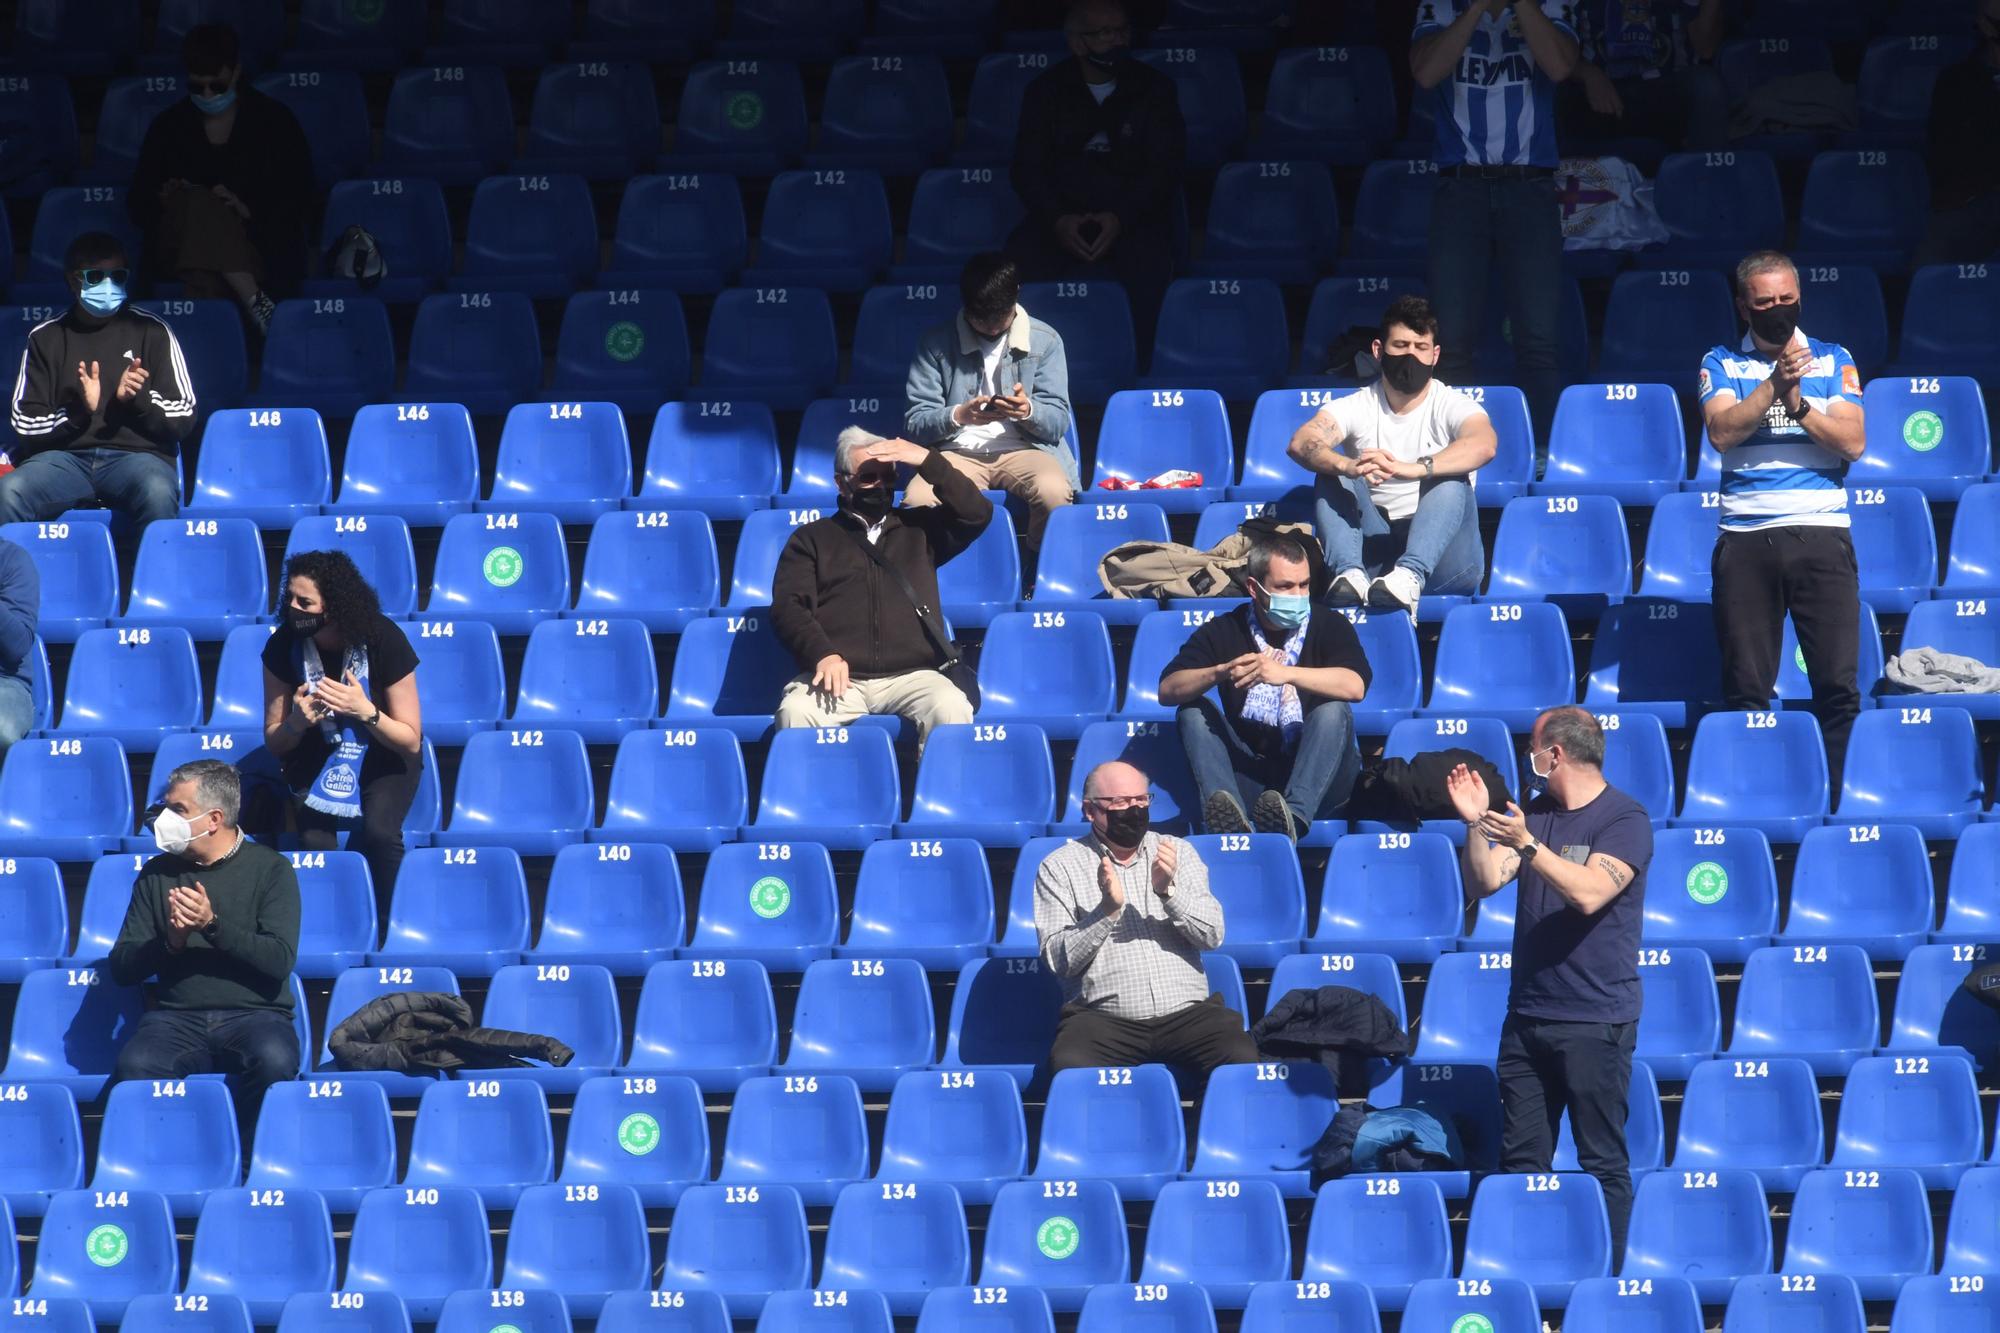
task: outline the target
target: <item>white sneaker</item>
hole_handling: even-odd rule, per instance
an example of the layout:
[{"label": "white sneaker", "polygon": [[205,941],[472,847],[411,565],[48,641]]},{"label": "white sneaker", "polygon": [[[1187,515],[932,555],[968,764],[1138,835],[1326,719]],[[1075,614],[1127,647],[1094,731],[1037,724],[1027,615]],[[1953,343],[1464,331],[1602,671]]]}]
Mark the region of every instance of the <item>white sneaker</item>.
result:
[{"label": "white sneaker", "polygon": [[1423,585],[1416,575],[1406,568],[1398,566],[1373,581],[1368,590],[1369,605],[1405,610],[1413,619],[1417,614]]},{"label": "white sneaker", "polygon": [[1369,583],[1364,571],[1357,569],[1348,569],[1335,576],[1332,581],[1329,596],[1329,604],[1333,607],[1366,606],[1369,599]]}]

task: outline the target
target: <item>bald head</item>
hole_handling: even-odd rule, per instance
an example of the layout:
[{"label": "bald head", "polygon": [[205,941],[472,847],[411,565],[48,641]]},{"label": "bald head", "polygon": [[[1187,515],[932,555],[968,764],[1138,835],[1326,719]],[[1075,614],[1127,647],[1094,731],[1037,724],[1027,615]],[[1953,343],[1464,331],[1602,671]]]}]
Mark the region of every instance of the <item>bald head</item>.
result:
[{"label": "bald head", "polygon": [[1108,761],[1093,768],[1086,776],[1082,796],[1087,800],[1112,799],[1147,795],[1150,785],[1148,777],[1136,766],[1123,761]]}]

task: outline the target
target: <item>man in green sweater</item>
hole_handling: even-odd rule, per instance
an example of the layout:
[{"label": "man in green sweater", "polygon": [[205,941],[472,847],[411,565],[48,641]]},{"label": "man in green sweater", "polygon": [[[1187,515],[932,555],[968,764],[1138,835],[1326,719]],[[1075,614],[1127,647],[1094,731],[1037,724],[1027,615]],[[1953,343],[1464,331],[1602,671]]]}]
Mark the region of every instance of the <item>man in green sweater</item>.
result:
[{"label": "man in green sweater", "polygon": [[181,1079],[195,1074],[222,1073],[230,1077],[247,1154],[262,1098],[271,1083],[296,1077],[300,1059],[289,978],[297,955],[301,901],[296,877],[287,857],[246,839],[239,827],[240,789],[236,768],[214,759],[182,764],[170,774],[152,833],[163,854],[146,862],[135,883],[127,915],[108,962],[113,982],[131,987],[153,978],[155,1006],[143,1015],[117,1059],[116,1080]]}]

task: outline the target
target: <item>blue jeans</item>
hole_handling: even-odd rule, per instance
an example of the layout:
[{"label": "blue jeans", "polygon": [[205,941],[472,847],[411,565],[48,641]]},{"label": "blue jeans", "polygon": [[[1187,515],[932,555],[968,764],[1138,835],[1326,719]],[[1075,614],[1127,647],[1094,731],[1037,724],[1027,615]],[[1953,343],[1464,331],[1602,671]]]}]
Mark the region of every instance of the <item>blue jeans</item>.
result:
[{"label": "blue jeans", "polygon": [[1486,337],[1486,305],[1491,267],[1497,262],[1510,321],[1517,380],[1529,399],[1536,424],[1546,432],[1560,391],[1559,347],[1563,284],[1561,221],[1552,176],[1492,178],[1446,175],[1439,181],[1433,201],[1429,235],[1429,294],[1440,321],[1438,378],[1453,384],[1472,382],[1467,373]]},{"label": "blue jeans", "polygon": [[1350,569],[1362,569],[1371,579],[1398,565],[1409,569],[1420,579],[1426,592],[1436,594],[1469,594],[1477,591],[1484,571],[1485,555],[1479,532],[1476,502],[1470,483],[1458,478],[1437,479],[1422,485],[1417,511],[1407,520],[1389,521],[1374,504],[1370,487],[1360,479],[1321,475],[1315,485],[1315,518],[1328,566],[1336,575]]},{"label": "blue jeans", "polygon": [[272,1084],[297,1078],[300,1060],[298,1037],[290,1014],[258,1009],[175,1010],[155,1009],[144,1014],[117,1057],[114,1081],[183,1079],[196,1074],[226,1074],[234,1098],[246,1156],[264,1095]]},{"label": "blue jeans", "polygon": [[95,499],[114,511],[136,533],[152,520],[177,516],[180,505],[179,483],[173,462],[159,454],[108,448],[89,448],[78,450],[51,449],[36,453],[0,480],[0,523],[45,521]]},{"label": "blue jeans", "polygon": [[1323,702],[1306,714],[1296,748],[1289,757],[1266,759],[1249,750],[1220,707],[1205,697],[1178,709],[1179,732],[1203,803],[1218,790],[1235,793],[1247,809],[1264,790],[1280,790],[1294,815],[1303,822],[1331,817],[1344,805],[1359,774],[1360,760],[1350,705],[1339,701]]},{"label": "blue jeans", "polygon": [[0,676],[0,757],[4,755],[11,745],[23,739],[34,726],[34,711],[31,685],[25,678],[13,676]]}]

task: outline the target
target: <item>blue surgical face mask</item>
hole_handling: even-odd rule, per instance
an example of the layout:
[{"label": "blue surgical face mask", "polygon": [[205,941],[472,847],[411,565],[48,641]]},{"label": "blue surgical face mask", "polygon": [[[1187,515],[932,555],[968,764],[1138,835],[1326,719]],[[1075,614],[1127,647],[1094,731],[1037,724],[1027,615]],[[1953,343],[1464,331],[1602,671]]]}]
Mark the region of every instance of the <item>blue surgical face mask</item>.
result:
[{"label": "blue surgical face mask", "polygon": [[125,286],[107,277],[94,284],[83,286],[79,293],[79,299],[86,309],[97,316],[108,316],[117,312],[127,300],[127,292]]},{"label": "blue surgical face mask", "polygon": [[199,111],[206,116],[217,116],[228,110],[236,101],[237,91],[233,86],[220,94],[211,96],[190,95],[190,99]]},{"label": "blue surgical face mask", "polygon": [[1308,594],[1283,594],[1267,593],[1263,612],[1270,622],[1286,630],[1295,630],[1307,622],[1311,608],[1311,600]]}]

